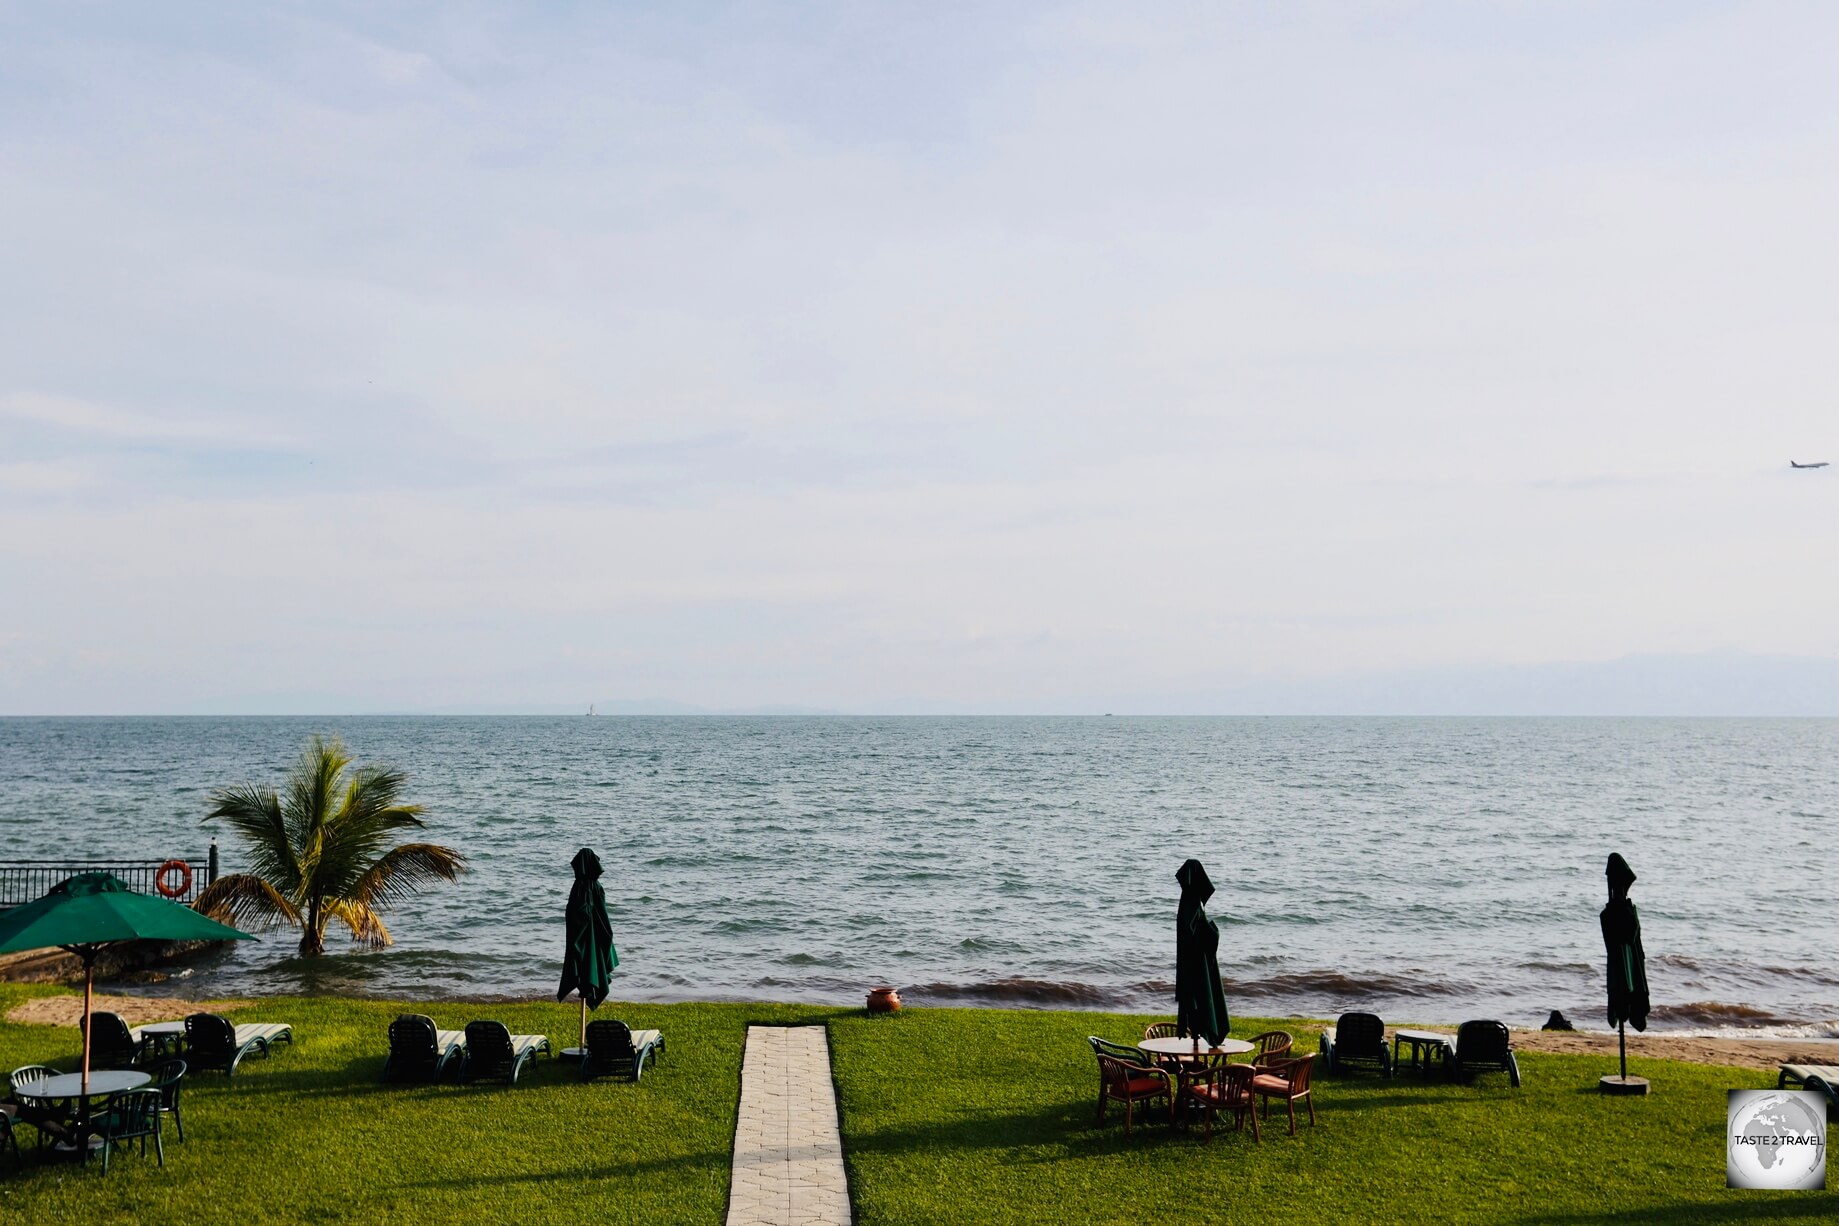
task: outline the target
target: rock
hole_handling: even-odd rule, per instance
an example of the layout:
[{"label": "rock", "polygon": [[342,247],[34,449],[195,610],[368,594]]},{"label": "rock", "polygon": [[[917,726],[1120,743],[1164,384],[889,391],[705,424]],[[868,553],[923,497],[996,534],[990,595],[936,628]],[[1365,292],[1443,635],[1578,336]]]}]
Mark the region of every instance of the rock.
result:
[{"label": "rock", "polygon": [[1574,1031],[1575,1027],[1564,1016],[1561,1011],[1553,1010],[1541,1030],[1548,1031]]}]

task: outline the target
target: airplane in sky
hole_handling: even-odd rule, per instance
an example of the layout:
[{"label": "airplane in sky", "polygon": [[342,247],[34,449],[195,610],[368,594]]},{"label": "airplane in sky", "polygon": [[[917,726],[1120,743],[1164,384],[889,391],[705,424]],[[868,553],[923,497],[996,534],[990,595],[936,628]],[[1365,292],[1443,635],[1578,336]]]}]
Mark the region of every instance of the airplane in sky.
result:
[{"label": "airplane in sky", "polygon": [[1792,469],[1820,469],[1828,466],[1829,462],[1825,461],[1813,462],[1803,464],[1792,460],[1790,462]]}]

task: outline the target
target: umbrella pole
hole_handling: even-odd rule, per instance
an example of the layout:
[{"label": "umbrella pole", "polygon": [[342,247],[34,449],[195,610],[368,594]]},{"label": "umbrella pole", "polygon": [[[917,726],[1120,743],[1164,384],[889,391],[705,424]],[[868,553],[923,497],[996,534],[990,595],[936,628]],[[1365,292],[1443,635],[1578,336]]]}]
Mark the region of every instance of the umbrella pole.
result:
[{"label": "umbrella pole", "polygon": [[92,1005],[93,1001],[93,969],[94,953],[89,953],[84,957],[85,980],[82,1068],[81,1069],[81,1095],[87,1106],[87,1101],[90,1066]]},{"label": "umbrella pole", "polygon": [[587,1006],[584,994],[577,993],[580,1001],[580,1026],[579,1045],[585,1053],[585,1031],[587,1016]]},{"label": "umbrella pole", "polygon": [[1618,1030],[1621,1079],[1626,1082],[1627,1078],[1626,1063],[1626,1056],[1625,1021],[1618,1023]]}]

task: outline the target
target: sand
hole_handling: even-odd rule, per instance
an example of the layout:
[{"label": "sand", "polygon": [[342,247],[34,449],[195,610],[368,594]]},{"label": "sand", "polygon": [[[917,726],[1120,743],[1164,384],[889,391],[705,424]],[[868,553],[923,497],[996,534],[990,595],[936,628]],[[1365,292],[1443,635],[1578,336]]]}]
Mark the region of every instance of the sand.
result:
[{"label": "sand", "polygon": [[[94,996],[93,1008],[96,1012],[116,1012],[131,1026],[161,1021],[176,1021],[196,1012],[218,1012],[247,1005],[248,1001],[224,1000],[198,1002],[179,999],[103,995]],[[15,1007],[5,1016],[9,1022],[60,1026],[76,1026],[82,1014],[83,997],[79,994],[48,996],[29,1000]]]},{"label": "sand", "polygon": [[[1839,1064],[1839,1040],[1724,1037],[1699,1037],[1684,1035],[1632,1032],[1627,1036],[1631,1075],[1638,1075],[1641,1059],[1664,1059],[1774,1071],[1784,1063]],[[1568,1054],[1603,1054],[1606,1058],[1605,1072],[1616,1072],[1617,1038],[1613,1033],[1540,1031],[1513,1031],[1512,1042],[1516,1050]]]}]

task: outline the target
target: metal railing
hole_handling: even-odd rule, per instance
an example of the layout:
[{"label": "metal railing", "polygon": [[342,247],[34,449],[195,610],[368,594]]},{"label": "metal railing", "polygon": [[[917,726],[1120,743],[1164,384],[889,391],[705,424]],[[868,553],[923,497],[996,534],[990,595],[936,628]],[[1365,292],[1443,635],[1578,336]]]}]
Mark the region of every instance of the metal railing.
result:
[{"label": "metal railing", "polygon": [[[44,896],[51,888],[72,876],[84,873],[105,872],[117,877],[133,891],[159,895],[157,876],[165,860],[21,860],[0,862],[0,911],[19,906]],[[192,871],[186,888],[172,898],[178,902],[190,904],[218,875],[218,850],[214,841],[203,860],[191,860],[186,857],[168,857],[186,862]],[[168,887],[177,887],[181,882],[182,874],[169,874]]]}]

